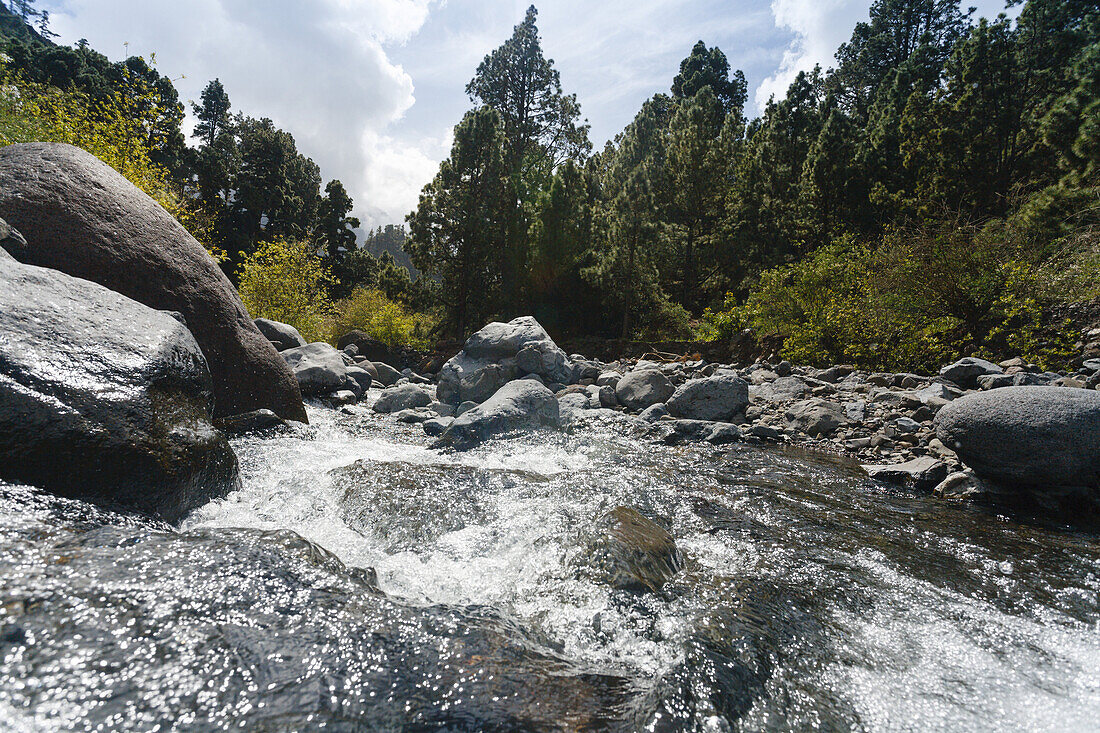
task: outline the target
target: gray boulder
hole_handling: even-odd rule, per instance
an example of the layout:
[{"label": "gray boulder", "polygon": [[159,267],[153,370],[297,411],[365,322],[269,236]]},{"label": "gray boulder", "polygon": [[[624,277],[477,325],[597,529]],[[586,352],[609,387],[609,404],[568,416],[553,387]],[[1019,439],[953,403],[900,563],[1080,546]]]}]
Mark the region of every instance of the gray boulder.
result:
[{"label": "gray boulder", "polygon": [[939,376],[965,389],[973,389],[977,387],[977,378],[984,375],[1002,374],[1005,370],[998,365],[980,358],[966,357],[954,363],[941,368]]},{"label": "gray boulder", "polygon": [[292,348],[305,346],[307,343],[296,329],[291,325],[263,318],[259,318],[254,321],[258,329],[273,345],[279,352]]},{"label": "gray boulder", "polygon": [[237,460],[225,437],[212,426],[213,387],[203,354],[190,332],[175,319],[99,285],[44,268],[23,265],[11,259],[0,259],[0,480],[30,484],[63,496],[107,502],[175,521],[194,508],[238,488]]},{"label": "gray boulder", "polygon": [[659,403],[666,403],[676,390],[666,375],[656,369],[650,368],[634,369],[622,377],[616,386],[615,391],[620,404],[629,409],[639,411]]},{"label": "gray boulder", "polygon": [[209,365],[214,391],[216,418],[267,408],[284,418],[305,422],[307,418],[296,379],[269,340],[260,333],[236,291],[209,253],[160,205],[108,165],[75,146],[52,143],[13,144],[0,149],[0,213],[27,238],[30,246],[17,247],[11,237],[0,244],[22,263],[52,268],[99,284],[157,310],[170,310],[182,314]]},{"label": "gray boulder", "polygon": [[435,444],[441,446],[468,447],[492,436],[517,430],[542,427],[560,427],[561,419],[558,400],[546,387],[532,380],[517,380],[504,385],[498,392],[477,407],[462,414],[445,430]]},{"label": "gray boulder", "polygon": [[789,427],[812,437],[826,437],[833,434],[839,427],[849,425],[849,420],[844,409],[841,405],[822,399],[812,399],[795,403],[786,411],[785,416]]},{"label": "gray boulder", "polygon": [[347,366],[345,369],[348,381],[344,384],[361,398],[371,387],[374,381],[369,371],[357,366]]},{"label": "gray boulder", "polygon": [[296,378],[303,396],[317,396],[331,393],[344,388],[347,375],[347,368],[340,352],[327,343],[317,342],[300,347],[284,350],[281,354]]},{"label": "gray boulder", "polygon": [[669,411],[674,417],[696,420],[728,422],[744,411],[748,404],[748,385],[744,380],[733,376],[713,376],[708,378],[691,380],[680,386],[665,403]]},{"label": "gray boulder", "polygon": [[248,413],[220,418],[214,420],[214,426],[222,432],[228,435],[242,435],[262,432],[286,426],[285,421],[270,410],[257,410]]},{"label": "gray boulder", "polygon": [[505,323],[494,322],[487,325],[469,338],[461,352],[444,364],[439,373],[438,384],[440,400],[455,405],[465,401],[482,402],[494,394],[505,384],[522,375],[535,374],[548,383],[572,383],[575,369],[571,360],[554,342],[533,317],[524,316]]},{"label": "gray boulder", "polygon": [[370,362],[375,371],[376,377],[381,384],[386,387],[392,386],[403,376],[396,369],[383,362]]},{"label": "gray boulder", "polygon": [[937,437],[980,477],[1014,486],[1027,487],[1062,486],[1100,488],[1100,394],[1095,391],[1042,386],[1038,387],[1009,387],[967,395],[945,406],[936,416],[935,425]]},{"label": "gray boulder", "polygon": [[783,402],[800,399],[810,394],[812,390],[811,385],[803,378],[796,376],[788,376],[778,378],[772,382],[754,386],[749,390],[753,398],[765,400],[771,402]]},{"label": "gray boulder", "polygon": [[663,403],[659,403],[650,406],[642,411],[638,416],[640,419],[650,423],[655,423],[659,421],[664,417],[669,415],[667,408]]},{"label": "gray boulder", "polygon": [[431,396],[418,385],[407,383],[385,389],[373,406],[373,411],[384,414],[430,406],[432,402]]}]

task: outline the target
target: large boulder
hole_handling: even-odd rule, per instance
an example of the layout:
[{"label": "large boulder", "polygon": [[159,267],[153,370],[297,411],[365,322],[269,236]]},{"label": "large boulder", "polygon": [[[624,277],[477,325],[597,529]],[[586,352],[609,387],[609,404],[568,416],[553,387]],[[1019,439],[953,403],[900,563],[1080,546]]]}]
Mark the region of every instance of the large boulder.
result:
[{"label": "large boulder", "polygon": [[212,384],[205,360],[191,333],[169,314],[158,312],[96,284],[54,271],[0,258],[0,479],[34,485],[67,497],[90,499],[133,509],[174,521],[189,511],[238,487],[237,460],[227,441],[211,424]]},{"label": "large boulder", "polygon": [[1040,386],[1036,387],[1008,387],[964,396],[942,408],[935,419],[936,433],[940,440],[980,477],[1017,487],[1041,487],[1063,486],[1100,489],[1100,391]]},{"label": "large boulder", "polygon": [[273,345],[279,351],[305,346],[307,343],[297,330],[291,325],[263,318],[259,318],[254,321],[258,329]]},{"label": "large boulder", "polygon": [[729,422],[737,415],[743,413],[748,403],[748,384],[737,376],[722,375],[701,379],[691,380],[680,386],[667,401],[666,406],[672,416],[694,420]]},{"label": "large boulder", "polygon": [[58,270],[97,283],[155,309],[181,312],[207,360],[213,381],[215,416],[226,416],[266,408],[288,419],[307,421],[297,382],[268,339],[259,332],[236,291],[207,251],[163,208],[109,166],[83,150],[65,144],[33,143],[12,145],[0,149],[0,216],[25,235],[28,245],[20,246],[9,239],[0,242],[18,261]]},{"label": "large boulder", "polygon": [[463,413],[448,427],[436,442],[437,446],[467,447],[494,435],[528,428],[549,427],[560,427],[561,419],[558,400],[545,386],[536,381],[525,379],[513,381],[505,385],[493,396],[478,406]]},{"label": "large boulder", "polygon": [[379,397],[373,406],[375,412],[386,414],[428,406],[432,403],[431,395],[415,384],[407,383],[385,389]]},{"label": "large boulder", "polygon": [[631,410],[639,411],[659,403],[664,403],[676,392],[675,388],[666,376],[656,369],[646,368],[633,370],[622,377],[617,384],[615,389],[618,400],[625,407]]},{"label": "large boulder", "polygon": [[812,437],[827,437],[831,435],[840,427],[850,424],[850,420],[842,406],[831,401],[820,399],[811,399],[795,403],[786,411],[785,416],[789,427]]},{"label": "large boulder", "polygon": [[440,400],[455,405],[465,401],[483,402],[494,394],[505,384],[521,376],[534,373],[548,383],[568,384],[573,381],[574,367],[572,362],[533,317],[523,316],[506,323],[493,322],[487,325],[469,338],[460,353],[448,361],[440,370],[438,382]]},{"label": "large boulder", "polygon": [[317,342],[300,347],[284,350],[281,354],[298,382],[302,396],[316,396],[333,393],[343,387],[347,377],[346,364],[338,351],[327,343]]}]

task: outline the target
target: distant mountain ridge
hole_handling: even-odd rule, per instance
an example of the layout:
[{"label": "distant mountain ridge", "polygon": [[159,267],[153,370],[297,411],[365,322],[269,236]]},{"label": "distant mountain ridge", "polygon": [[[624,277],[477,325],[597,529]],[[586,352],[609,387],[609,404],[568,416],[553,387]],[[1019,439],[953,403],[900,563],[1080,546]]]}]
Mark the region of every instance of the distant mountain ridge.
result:
[{"label": "distant mountain ridge", "polygon": [[397,264],[407,269],[413,279],[419,278],[420,273],[414,266],[408,253],[403,249],[403,245],[407,238],[407,234],[403,225],[396,225],[390,224],[368,232],[361,246],[374,256],[378,257],[385,253],[389,253],[394,259]]}]

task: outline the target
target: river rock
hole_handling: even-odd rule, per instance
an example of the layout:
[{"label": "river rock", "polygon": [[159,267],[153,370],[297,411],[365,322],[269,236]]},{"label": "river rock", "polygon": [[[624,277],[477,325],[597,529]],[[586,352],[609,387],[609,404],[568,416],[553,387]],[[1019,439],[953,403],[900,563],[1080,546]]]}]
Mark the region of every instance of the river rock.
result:
[{"label": "river rock", "polygon": [[789,428],[799,431],[813,437],[826,437],[833,434],[837,428],[849,424],[849,420],[843,408],[838,404],[822,399],[811,399],[795,403],[788,409],[785,415]]},{"label": "river rock", "polygon": [[385,389],[379,397],[373,406],[374,411],[380,413],[391,413],[429,406],[432,402],[431,396],[418,385],[407,383]]},{"label": "river rock", "polygon": [[354,330],[339,338],[337,342],[337,348],[343,350],[350,346],[355,346],[357,356],[363,357],[372,362],[380,362],[399,365],[403,363],[402,357],[387,345],[363,331],[359,330]]},{"label": "river rock", "polygon": [[356,366],[347,366],[345,369],[347,379],[344,384],[361,398],[371,387],[374,381],[370,372],[362,367]]},{"label": "river rock", "polygon": [[340,352],[327,343],[319,342],[285,350],[281,354],[297,379],[302,396],[317,396],[332,393],[344,387],[347,375],[347,368]]},{"label": "river rock", "polygon": [[929,457],[919,457],[904,463],[883,465],[864,465],[863,467],[870,477],[888,483],[903,485],[912,489],[923,491],[931,491],[947,477],[949,472],[947,464]]},{"label": "river rock", "polygon": [[205,249],[166,210],[105,163],[75,146],[51,143],[14,144],[0,149],[0,214],[27,238],[28,247],[14,247],[9,239],[1,244],[20,262],[55,269],[102,285],[157,310],[171,310],[183,314],[208,363],[213,382],[215,416],[226,416],[266,408],[287,419],[307,421],[297,381],[270,341],[260,333],[231,283]]},{"label": "river rock", "polygon": [[737,376],[715,376],[707,378],[691,380],[680,386],[666,402],[669,413],[676,417],[695,420],[729,422],[737,415],[743,413],[748,404],[748,384]]},{"label": "river rock", "polygon": [[221,418],[214,420],[214,426],[227,435],[243,435],[267,431],[285,426],[286,422],[270,410],[258,410],[247,413]]},{"label": "river rock", "polygon": [[533,317],[524,316],[506,323],[492,322],[468,338],[461,352],[444,364],[439,374],[438,385],[440,400],[456,405],[464,401],[482,402],[494,394],[505,384],[524,374],[536,374],[548,383],[572,383],[575,371],[571,361]]},{"label": "river rock", "polygon": [[437,442],[439,446],[467,447],[495,435],[522,429],[542,427],[560,427],[561,421],[558,399],[544,386],[532,380],[516,380],[505,385],[495,394],[477,407],[462,414],[447,428]]},{"label": "river rock", "polygon": [[273,345],[280,352],[292,348],[302,347],[307,344],[296,328],[291,325],[263,318],[259,318],[254,321],[258,329]]},{"label": "river rock", "polygon": [[616,395],[620,403],[625,407],[631,410],[642,410],[659,403],[666,403],[676,390],[666,375],[656,369],[650,368],[634,369],[622,377],[616,387]]},{"label": "river rock", "polygon": [[1002,374],[1004,370],[998,365],[980,358],[966,357],[954,363],[943,367],[938,375],[965,389],[973,389],[977,387],[977,378],[984,375]]},{"label": "river rock", "polygon": [[659,421],[664,417],[669,415],[668,410],[664,403],[657,403],[643,410],[639,415],[639,419],[643,420],[650,423],[655,423]]},{"label": "river rock", "polygon": [[402,377],[401,373],[387,363],[375,361],[376,362],[370,362],[375,371],[378,380],[383,386],[388,387],[393,386]]},{"label": "river rock", "polygon": [[683,559],[671,534],[633,508],[620,506],[600,518],[595,525],[593,538],[580,558],[599,578],[614,588],[637,593],[657,591],[683,567]]},{"label": "river rock", "polygon": [[1015,486],[1030,487],[1067,486],[1100,489],[1100,395],[1097,391],[1038,386],[1034,387],[1009,387],[967,395],[954,401],[940,410],[935,421],[936,433],[940,440],[980,477]]},{"label": "river rock", "polygon": [[211,425],[212,385],[204,357],[191,333],[173,318],[94,283],[3,258],[0,262],[0,479],[34,485],[67,497],[100,500],[175,521],[194,508],[239,487],[236,458],[224,436]]},{"label": "river rock", "polygon": [[784,402],[803,398],[810,394],[812,387],[805,379],[795,376],[788,376],[778,378],[772,382],[754,386],[749,390],[754,399],[760,399],[772,402]]}]

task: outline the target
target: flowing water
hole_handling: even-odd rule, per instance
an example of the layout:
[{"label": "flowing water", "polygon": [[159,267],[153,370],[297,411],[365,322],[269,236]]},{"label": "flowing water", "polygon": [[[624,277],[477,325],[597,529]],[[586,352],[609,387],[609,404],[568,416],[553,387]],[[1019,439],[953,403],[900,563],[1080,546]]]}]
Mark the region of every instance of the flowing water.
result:
[{"label": "flowing water", "polygon": [[[273,437],[236,439],[244,490],[199,509],[177,529],[18,486],[0,487],[0,727],[16,730],[98,729],[399,730],[1080,730],[1100,728],[1100,540],[1090,535],[884,488],[835,457],[748,445],[668,447],[636,433],[626,421],[607,419],[569,433],[532,432],[459,453],[432,451],[421,431],[356,407],[339,413],[314,406],[311,427]],[[616,506],[630,506],[672,532],[686,565],[659,593],[635,594],[610,588],[586,569],[583,550],[599,517]]]}]

